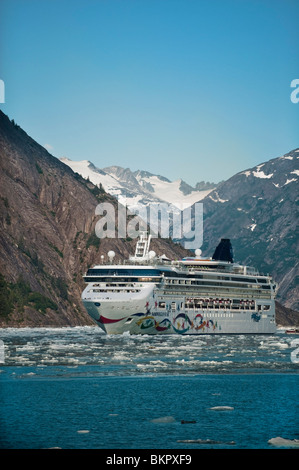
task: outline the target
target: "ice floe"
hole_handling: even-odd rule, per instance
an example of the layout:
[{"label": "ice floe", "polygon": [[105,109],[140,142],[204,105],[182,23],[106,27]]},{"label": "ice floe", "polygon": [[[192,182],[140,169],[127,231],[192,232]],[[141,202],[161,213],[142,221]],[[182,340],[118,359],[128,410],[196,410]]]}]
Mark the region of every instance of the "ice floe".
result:
[{"label": "ice floe", "polygon": [[212,445],[235,445],[235,441],[229,441],[227,442],[214,440],[212,439],[183,439],[185,440],[180,440],[176,441],[179,443],[196,444],[200,444],[207,445],[205,444]]},{"label": "ice floe", "polygon": [[277,438],[271,438],[268,442],[269,444],[280,447],[298,447],[299,449],[299,439],[288,439],[280,437],[275,437]]},{"label": "ice floe", "polygon": [[234,410],[234,407],[228,406],[216,406],[209,408],[210,410],[217,411],[229,411]]},{"label": "ice floe", "polygon": [[[201,336],[153,336],[105,335],[97,328],[75,328],[52,329],[38,328],[14,330],[10,329],[0,333],[6,346],[5,364],[9,366],[34,366],[41,369],[33,371],[39,374],[43,374],[42,369],[47,366],[68,366],[73,368],[84,365],[99,366],[91,371],[97,375],[106,375],[111,372],[116,375],[124,375],[173,374],[186,375],[216,371],[220,373],[232,371],[245,371],[259,369],[282,371],[294,370],[297,366],[289,359],[290,338],[283,334],[266,336],[255,335],[251,336],[237,335],[233,337],[221,335]],[[57,375],[57,368],[47,369]]]},{"label": "ice floe", "polygon": [[253,175],[258,178],[267,179],[271,178],[273,175],[273,173],[272,173],[268,175],[267,175],[262,171],[253,171]]},{"label": "ice floe", "polygon": [[156,424],[163,423],[171,423],[175,422],[175,418],[172,416],[165,416],[157,418],[151,420],[151,422]]}]

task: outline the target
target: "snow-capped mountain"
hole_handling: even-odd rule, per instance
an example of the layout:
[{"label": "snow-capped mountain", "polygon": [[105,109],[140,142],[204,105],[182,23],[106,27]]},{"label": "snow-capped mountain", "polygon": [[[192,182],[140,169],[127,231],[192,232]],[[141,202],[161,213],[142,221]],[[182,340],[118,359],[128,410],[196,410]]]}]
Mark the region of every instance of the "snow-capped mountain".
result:
[{"label": "snow-capped mountain", "polygon": [[117,166],[111,166],[101,169],[97,168],[94,164],[87,160],[77,161],[73,161],[64,157],[59,159],[71,168],[71,169],[98,186],[102,185],[106,192],[116,197],[120,203],[125,204],[129,207],[134,207],[139,204],[144,205],[156,203],[166,202],[181,209],[181,203],[187,207],[203,199],[214,189],[216,185],[209,185],[209,189],[200,190],[196,190],[180,179],[172,181],[162,176],[152,174],[146,171],[140,170],[133,172],[128,168],[124,168]]}]

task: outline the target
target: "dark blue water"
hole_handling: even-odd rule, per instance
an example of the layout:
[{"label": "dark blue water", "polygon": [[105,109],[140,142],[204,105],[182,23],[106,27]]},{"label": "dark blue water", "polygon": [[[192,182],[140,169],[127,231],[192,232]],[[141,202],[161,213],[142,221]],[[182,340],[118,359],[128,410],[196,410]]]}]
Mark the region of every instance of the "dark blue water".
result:
[{"label": "dark blue water", "polygon": [[0,335],[5,346],[5,360],[0,372],[0,448],[17,449],[40,449],[58,447],[66,449],[191,449],[195,448],[234,449],[262,449],[275,448],[267,441],[278,436],[291,440],[299,438],[298,364],[290,359],[294,344],[294,338],[286,335],[260,336],[194,337],[106,337],[93,328],[70,328],[66,329],[18,329],[2,330]]}]

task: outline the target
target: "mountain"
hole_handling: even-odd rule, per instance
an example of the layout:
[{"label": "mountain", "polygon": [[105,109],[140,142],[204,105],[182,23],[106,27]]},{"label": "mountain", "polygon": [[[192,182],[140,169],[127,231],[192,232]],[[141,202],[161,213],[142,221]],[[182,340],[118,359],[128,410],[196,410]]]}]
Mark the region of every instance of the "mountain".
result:
[{"label": "mountain", "polygon": [[[99,202],[109,202],[117,209],[117,201],[103,189],[86,180],[52,155],[30,137],[23,130],[0,111],[0,178],[1,184],[0,207],[0,326],[47,326],[84,325],[93,324],[81,304],[81,293],[84,287],[82,276],[90,265],[102,262],[101,255],[106,257],[109,250],[115,250],[117,261],[126,258],[134,253],[136,240],[97,238],[95,234],[95,225],[98,219],[95,209]],[[153,239],[152,248],[159,254],[179,258],[189,253],[179,245],[165,239]]]},{"label": "mountain", "polygon": [[218,184],[216,188],[210,183],[201,182],[196,185],[197,191],[180,180],[173,182],[164,177],[140,170],[135,172],[116,166],[107,167],[100,170],[88,161],[77,162],[61,159],[73,169],[97,184],[101,183],[110,194],[118,197],[123,203],[126,197],[128,206],[166,201],[174,205],[183,202],[191,203],[200,201],[203,205],[204,215],[204,236],[202,252],[209,257],[221,238],[232,238],[236,261],[254,266],[262,272],[271,273],[278,284],[278,299],[284,306],[299,310],[298,280],[298,255],[297,240],[298,200],[299,150],[295,149],[281,157],[273,159],[241,172]]},{"label": "mountain", "polygon": [[201,200],[205,197],[214,189],[216,185],[211,183],[199,183],[201,189],[197,189],[193,188],[181,179],[172,182],[165,177],[159,175],[155,175],[143,170],[138,170],[133,172],[128,168],[123,168],[119,166],[111,166],[100,169],[94,166],[94,164],[87,160],[76,162],[64,157],[59,159],[71,168],[75,172],[88,179],[96,185],[103,187],[107,193],[118,198],[120,203],[125,204],[129,207],[133,207],[138,204],[145,205],[156,203],[166,202],[177,207],[184,203],[189,206]]},{"label": "mountain", "polygon": [[298,276],[299,272],[298,253],[298,188],[299,166],[299,149],[295,149],[279,158],[275,158],[239,173],[222,183],[206,197],[202,200],[204,215],[204,242],[202,247],[203,253],[210,254],[220,237],[230,238],[234,249],[235,260],[258,268],[261,272],[270,273],[278,284],[278,300],[285,306],[298,311],[299,305]]},{"label": "mountain", "polygon": [[[0,268],[0,327],[11,326],[57,326],[93,324],[83,308],[81,301],[81,293],[84,286],[82,276],[89,266],[102,262],[101,255],[106,257],[109,250],[115,250],[117,261],[128,258],[135,251],[135,240],[117,239],[98,239],[95,235],[96,214],[95,209],[99,202],[110,202],[118,210],[117,200],[100,187],[85,179],[47,151],[0,111]],[[227,237],[232,239],[236,260],[247,262],[272,273],[280,283],[279,298],[284,304],[284,308],[277,304],[278,324],[298,324],[298,312],[290,311],[287,306],[297,307],[298,297],[294,279],[299,270],[296,261],[296,238],[298,155],[298,149],[281,157],[240,173],[220,185],[201,201],[204,205],[204,251],[210,257],[220,238]],[[179,245],[165,239],[153,239],[151,248],[159,254],[165,253],[167,257],[179,258],[190,254]],[[138,178],[153,186],[154,175],[136,172],[132,175],[138,183]],[[118,179],[102,170],[93,169],[93,173],[109,178],[116,186]],[[157,177],[162,185],[164,177]]]}]

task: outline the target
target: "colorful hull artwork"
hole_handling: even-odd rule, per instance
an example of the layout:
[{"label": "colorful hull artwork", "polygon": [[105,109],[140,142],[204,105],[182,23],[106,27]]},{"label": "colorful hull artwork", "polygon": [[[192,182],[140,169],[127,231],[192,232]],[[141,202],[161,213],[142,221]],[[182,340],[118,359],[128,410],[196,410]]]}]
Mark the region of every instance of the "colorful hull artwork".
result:
[{"label": "colorful hull artwork", "polygon": [[[190,331],[191,332],[202,330],[203,333],[206,329],[210,331],[212,330],[214,331],[218,326],[216,321],[210,319],[208,320],[203,320],[203,316],[201,314],[197,314],[193,320],[190,319],[188,315],[184,313],[180,313],[171,321],[166,318],[161,321],[157,321],[154,316],[146,315],[139,319],[136,323],[142,330],[153,328],[158,332],[162,332],[170,329],[171,327],[177,334],[184,334]],[[138,316],[141,314],[137,314]]]}]

